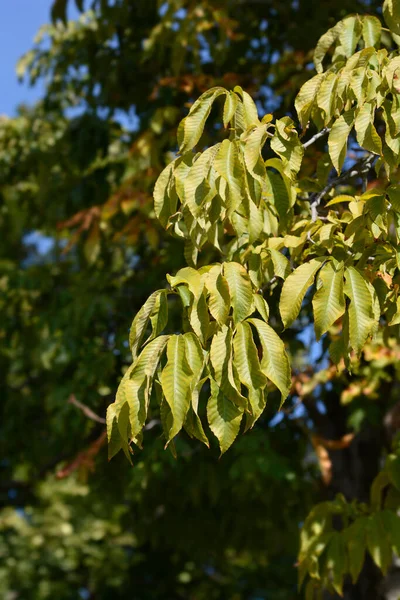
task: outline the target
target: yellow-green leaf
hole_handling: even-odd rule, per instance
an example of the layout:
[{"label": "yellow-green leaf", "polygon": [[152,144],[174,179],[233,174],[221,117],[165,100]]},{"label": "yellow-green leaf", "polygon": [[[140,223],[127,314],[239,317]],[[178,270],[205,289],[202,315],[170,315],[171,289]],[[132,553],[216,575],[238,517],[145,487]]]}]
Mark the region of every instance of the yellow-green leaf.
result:
[{"label": "yellow-green leaf", "polygon": [[345,280],[344,292],[350,298],[349,313],[349,331],[350,345],[358,355],[363,348],[367,339],[371,335],[375,328],[375,321],[373,313],[372,298],[367,283],[359,272],[353,267],[348,267],[345,271]]},{"label": "yellow-green leaf", "polygon": [[358,142],[362,148],[379,155],[382,153],[382,144],[381,139],[374,125],[374,121],[375,111],[373,103],[365,103],[359,110],[355,122],[355,128]]},{"label": "yellow-green leaf", "polygon": [[358,579],[358,578],[364,563],[366,547],[366,535],[367,517],[360,517],[348,528],[344,531],[345,538],[347,541],[348,554],[350,558],[349,563],[349,571],[354,585]]},{"label": "yellow-green leaf", "polygon": [[339,532],[335,532],[331,537],[331,539],[325,554],[325,568],[332,573],[332,584],[336,592],[341,596],[343,592],[343,582],[347,569],[346,553],[343,536]]},{"label": "yellow-green leaf", "polygon": [[281,406],[289,393],[291,385],[291,372],[289,360],[285,350],[284,343],[277,334],[270,326],[259,319],[254,318],[250,318],[249,322],[256,327],[262,347],[262,351],[261,370],[274,385],[280,390],[282,399]]},{"label": "yellow-green leaf", "polygon": [[365,47],[374,46],[380,41],[382,28],[380,20],[376,17],[368,15],[363,17],[362,27],[363,27],[362,33],[365,43]]},{"label": "yellow-green leaf", "polygon": [[221,144],[213,164],[214,167],[219,174],[226,182],[228,186],[227,217],[240,206],[243,194],[242,190],[243,184],[241,180],[243,176],[243,170],[240,163],[237,142],[225,139]]},{"label": "yellow-green leaf", "polygon": [[221,455],[229,449],[239,433],[243,412],[228,399],[213,379],[210,380],[211,388],[211,394],[207,406],[207,416],[209,425],[211,430],[218,440],[221,452]]},{"label": "yellow-green leaf", "polygon": [[247,422],[246,430],[250,427],[252,427],[263,411],[266,403],[266,393],[264,390],[267,380],[261,369],[257,351],[252,335],[251,326],[246,322],[238,324],[235,336],[233,341],[234,351],[234,364],[237,369],[240,381],[248,388],[248,396],[251,414]]},{"label": "yellow-green leaf", "polygon": [[391,31],[396,35],[400,35],[400,0],[385,0],[383,7],[383,13],[384,19],[387,25]]},{"label": "yellow-green leaf", "polygon": [[344,314],[345,310],[344,287],[344,272],[343,267],[339,268],[335,267],[332,262],[328,262],[325,266],[322,267],[318,274],[317,283],[317,290],[313,298],[314,324],[316,336],[318,340],[333,324],[338,319]]},{"label": "yellow-green leaf", "polygon": [[242,383],[248,388],[249,392],[254,389],[264,388],[267,382],[266,378],[261,369],[257,351],[252,335],[251,328],[247,322],[238,323],[233,342],[234,350],[234,363],[238,371],[239,377]]},{"label": "yellow-green leaf", "polygon": [[280,156],[283,162],[285,173],[293,179],[300,169],[304,152],[304,147],[300,141],[292,120],[288,117],[284,117],[276,121],[276,126],[275,133],[271,141],[271,149]]},{"label": "yellow-green leaf", "polygon": [[199,393],[207,378],[201,380],[201,376],[205,365],[205,355],[198,339],[194,334],[189,332],[183,335],[186,345],[186,357],[193,374],[191,381],[191,404],[187,413],[185,423],[185,428],[189,434],[203,442],[205,445],[209,446],[209,442],[207,437],[204,432],[202,424],[198,414],[198,409]]},{"label": "yellow-green leaf", "polygon": [[245,319],[253,312],[253,292],[249,276],[245,268],[237,262],[226,262],[223,266],[223,273],[228,283],[231,301],[231,305],[233,309],[233,319],[235,324]]},{"label": "yellow-green leaf", "polygon": [[159,176],[155,184],[153,193],[155,214],[164,228],[166,227],[170,216],[176,211],[176,201],[171,200],[169,193],[169,186],[174,170],[174,164],[173,162],[166,166]]},{"label": "yellow-green leaf", "polygon": [[319,40],[315,49],[313,58],[315,66],[317,73],[323,73],[323,67],[322,63],[324,58],[326,54],[329,49],[337,39],[340,33],[342,26],[342,21],[333,27],[328,30]]},{"label": "yellow-green leaf", "polygon": [[150,318],[152,329],[152,333],[148,341],[150,341],[159,335],[163,330],[167,324],[168,320],[168,307],[167,290],[161,290],[159,295],[157,296],[155,304],[152,312]]},{"label": "yellow-green leaf", "polygon": [[223,117],[224,127],[227,127],[232,120],[235,114],[238,102],[238,97],[236,93],[232,92],[227,93],[224,105],[223,113]]},{"label": "yellow-green leaf", "polygon": [[[110,437],[114,430],[114,419],[117,423],[124,451],[127,455],[128,444],[131,438],[135,438],[140,434],[146,419],[153,379],[162,353],[170,336],[159,336],[145,347],[139,356],[126,372],[119,385],[114,403],[107,413],[108,428]],[[114,448],[113,454],[117,453]]]},{"label": "yellow-green leaf", "polygon": [[392,551],[388,536],[385,530],[384,525],[379,512],[370,516],[367,523],[366,533],[367,535],[367,547],[370,554],[376,565],[382,570],[385,575],[392,562]]},{"label": "yellow-green leaf", "polygon": [[302,302],[308,289],[312,285],[316,273],[321,266],[321,260],[317,259],[312,260],[301,265],[287,277],[283,285],[279,306],[282,319],[285,328],[291,325],[298,315],[300,311]]},{"label": "yellow-green leaf", "polygon": [[354,109],[350,109],[339,117],[335,122],[329,134],[328,140],[329,154],[333,165],[339,174],[340,174],[347,152],[347,140],[354,123]]},{"label": "yellow-green leaf", "polygon": [[219,87],[214,87],[202,94],[192,106],[187,117],[182,121],[179,132],[179,140],[180,146],[179,150],[181,154],[193,148],[198,142],[203,132],[205,123],[210,113],[214,100],[219,96],[223,94],[228,94],[226,89]]},{"label": "yellow-green leaf", "polygon": [[342,24],[339,35],[339,43],[343,49],[346,57],[349,58],[354,54],[357,45],[360,39],[362,32],[362,23],[360,18],[357,14],[353,16],[350,16],[343,19]]},{"label": "yellow-green leaf", "polygon": [[295,100],[295,106],[302,129],[305,129],[310,117],[311,113],[318,91],[325,76],[321,73],[319,73],[304,84],[301,88]]},{"label": "yellow-green leaf", "polygon": [[158,298],[162,291],[158,290],[149,296],[145,303],[136,315],[131,325],[129,337],[129,343],[134,360],[136,359],[140,345],[151,315],[156,304]]},{"label": "yellow-green leaf", "polygon": [[193,372],[189,365],[186,354],[187,352],[185,338],[181,335],[174,335],[169,338],[167,349],[167,363],[162,372],[160,378],[162,389],[166,400],[171,409],[173,419],[173,423],[169,433],[168,440],[171,440],[181,429],[185,420],[190,404],[190,395],[193,376]]},{"label": "yellow-green leaf", "polygon": [[205,284],[209,293],[208,304],[210,313],[215,319],[219,325],[223,325],[227,320],[230,308],[230,298],[228,282],[221,272],[221,265],[214,265],[205,278]]},{"label": "yellow-green leaf", "polygon": [[267,127],[265,124],[261,124],[254,129],[250,134],[246,136],[244,150],[244,158],[247,170],[256,180],[262,183],[265,177],[266,172],[264,163],[262,159],[261,152],[267,137]]},{"label": "yellow-green leaf", "polygon": [[246,398],[241,394],[240,387],[240,383],[233,367],[233,357],[232,330],[224,325],[221,330],[215,334],[212,340],[210,351],[210,359],[213,371],[213,376],[216,382],[230,401],[237,405],[242,407],[246,406]]},{"label": "yellow-green leaf", "polygon": [[267,321],[268,323],[269,313],[269,307],[267,302],[264,297],[260,294],[254,294],[254,302],[255,308],[259,313],[266,323]]}]

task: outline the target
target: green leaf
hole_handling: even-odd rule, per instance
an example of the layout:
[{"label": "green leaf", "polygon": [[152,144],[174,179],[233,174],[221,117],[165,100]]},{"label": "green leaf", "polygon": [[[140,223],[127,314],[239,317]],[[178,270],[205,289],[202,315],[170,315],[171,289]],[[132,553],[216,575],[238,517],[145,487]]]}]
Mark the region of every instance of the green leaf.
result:
[{"label": "green leaf", "polygon": [[283,279],[285,279],[290,275],[291,271],[290,263],[288,259],[282,253],[277,250],[273,249],[267,249],[270,255],[273,263],[274,269],[274,275]]},{"label": "green leaf", "polygon": [[155,306],[158,298],[162,292],[160,289],[151,294],[133,320],[130,330],[129,339],[129,343],[134,361],[138,355],[138,351],[142,340],[152,312],[153,312]]},{"label": "green leaf", "polygon": [[362,23],[361,18],[357,15],[353,15],[355,16],[350,16],[343,19],[342,24],[339,35],[339,43],[343,49],[346,57],[349,58],[354,54],[357,45],[361,37],[362,31]]},{"label": "green leaf", "polygon": [[271,141],[271,147],[273,151],[281,157],[285,168],[285,172],[289,177],[294,178],[300,169],[304,152],[304,148],[298,137],[298,133],[295,129],[293,121],[288,117],[284,117],[280,119],[275,122],[276,127],[275,133]]},{"label": "green leaf", "polygon": [[392,554],[391,545],[387,534],[384,527],[383,521],[379,512],[372,515],[368,518],[366,531],[367,539],[367,547],[370,554],[375,563],[382,571],[385,575],[392,562]]},{"label": "green leaf", "polygon": [[400,519],[397,513],[393,511],[389,510],[383,510],[380,514],[383,523],[392,548],[400,558]]},{"label": "green leaf", "polygon": [[[124,451],[127,456],[128,444],[131,438],[135,438],[140,434],[146,420],[150,396],[154,375],[169,336],[159,336],[145,347],[139,356],[127,371],[119,384],[113,408],[109,408],[107,415],[108,430],[112,440],[114,440],[114,420],[116,420],[121,438]],[[116,446],[110,451],[115,455]]]},{"label": "green leaf", "polygon": [[321,72],[309,80],[302,86],[295,100],[295,106],[302,129],[305,129],[310,118],[311,113],[318,91],[325,76]]},{"label": "green leaf", "polygon": [[259,313],[266,323],[267,321],[268,323],[269,313],[269,307],[267,302],[264,297],[260,294],[254,294],[253,299],[254,297],[254,302],[255,308]]},{"label": "green leaf", "polygon": [[281,392],[281,406],[287,397],[291,387],[291,372],[289,360],[285,350],[284,343],[273,329],[269,325],[258,319],[251,318],[247,321],[256,327],[262,347],[262,351],[261,370],[267,377]]},{"label": "green leaf", "polygon": [[207,378],[201,380],[201,376],[205,365],[205,356],[199,341],[194,334],[189,332],[183,335],[186,345],[186,357],[193,374],[191,382],[191,405],[186,416],[185,427],[189,434],[198,439],[209,447],[209,442],[207,436],[205,435],[201,421],[198,415],[198,409],[199,393]]},{"label": "green leaf", "polygon": [[231,301],[231,305],[233,309],[233,319],[235,324],[247,318],[253,311],[253,292],[250,280],[247,271],[243,266],[236,262],[226,262],[223,266],[223,273],[228,283]]},{"label": "green leaf", "polygon": [[173,423],[168,436],[169,442],[181,429],[185,420],[190,404],[190,395],[193,376],[193,372],[189,365],[186,354],[187,353],[185,337],[181,335],[174,335],[169,338],[167,349],[167,363],[162,372],[160,378],[162,388],[165,398],[169,405],[173,416]]},{"label": "green leaf", "polygon": [[152,333],[149,339],[149,341],[153,339],[159,335],[164,329],[167,324],[168,320],[168,292],[165,290],[161,290],[157,298],[152,312],[150,318],[152,329]]},{"label": "green leaf", "polygon": [[383,7],[383,13],[384,19],[389,29],[396,35],[400,35],[400,0],[385,0]]},{"label": "green leaf", "polygon": [[367,517],[360,517],[348,528],[344,532],[345,539],[347,540],[347,545],[349,558],[349,571],[354,585],[355,584],[359,576],[365,560],[366,544],[366,535]]},{"label": "green leaf", "polygon": [[179,157],[174,161],[174,169],[173,173],[175,184],[177,194],[182,203],[185,203],[185,181],[193,165],[195,158],[198,158],[198,154],[195,154],[191,151],[190,151]]},{"label": "green leaf", "polygon": [[219,87],[214,87],[202,94],[192,106],[187,117],[181,122],[181,128],[179,134],[179,142],[180,146],[179,151],[181,154],[192,149],[197,144],[201,137],[204,129],[205,123],[210,113],[214,100],[219,96],[223,94],[228,94],[226,89]]},{"label": "green leaf", "polygon": [[262,183],[265,177],[266,173],[264,162],[261,155],[261,152],[267,138],[267,127],[265,124],[261,124],[254,129],[245,139],[244,154],[244,158],[247,170],[256,180]]},{"label": "green leaf", "polygon": [[167,279],[171,287],[173,288],[182,283],[187,284],[194,297],[199,297],[204,289],[204,284],[202,276],[197,270],[191,267],[184,267],[177,272],[175,276],[167,275]]},{"label": "green leaf", "polygon": [[343,595],[343,582],[347,567],[346,554],[343,536],[339,532],[335,532],[332,536],[325,555],[325,565],[327,570],[331,572],[332,576],[332,585],[336,592],[341,596]]},{"label": "green leaf", "polygon": [[221,265],[214,265],[205,278],[205,284],[209,293],[208,304],[210,312],[220,326],[226,323],[230,308],[230,296],[228,283],[226,279],[221,273]]},{"label": "green leaf", "polygon": [[350,109],[339,117],[335,122],[329,134],[328,140],[329,154],[333,165],[339,174],[340,174],[347,152],[347,140],[354,123],[354,109]]},{"label": "green leaf", "polygon": [[356,199],[352,196],[346,195],[338,195],[331,200],[325,204],[326,207],[338,204],[344,202],[354,202],[355,200]]},{"label": "green leaf", "polygon": [[243,170],[240,163],[237,142],[225,139],[221,144],[215,159],[213,165],[216,170],[228,185],[227,217],[240,206],[243,195],[242,188],[243,184],[242,180],[243,174]]},{"label": "green leaf", "polygon": [[[243,322],[237,324],[236,333],[233,340],[234,352],[234,363],[237,368],[240,380],[250,390],[264,388],[267,382],[266,378],[262,371],[258,357],[257,349],[253,340],[251,329],[247,322]],[[254,320],[263,323],[257,319]]]},{"label": "green leaf", "polygon": [[332,262],[329,262],[322,267],[318,274],[317,283],[317,290],[313,298],[314,324],[317,340],[344,314],[345,310],[345,305],[343,281],[344,273],[343,267],[339,268],[335,267]]},{"label": "green leaf", "polygon": [[238,323],[233,342],[234,352],[234,364],[237,369],[240,381],[247,387],[250,406],[252,415],[248,421],[246,429],[252,427],[263,411],[266,403],[266,394],[263,392],[267,382],[266,376],[262,372],[258,356],[257,349],[253,340],[251,328],[247,322]]},{"label": "green leaf", "polygon": [[248,228],[249,238],[249,242],[252,243],[258,240],[262,231],[263,231],[264,223],[262,212],[257,207],[253,201],[249,198],[249,224]]},{"label": "green leaf", "polygon": [[210,359],[213,371],[213,376],[216,382],[230,401],[241,407],[245,407],[247,404],[246,398],[241,393],[240,388],[240,384],[233,367],[233,357],[232,330],[224,325],[220,331],[212,339],[210,350]]},{"label": "green leaf", "polygon": [[154,188],[153,194],[155,214],[163,227],[167,226],[169,217],[176,211],[176,200],[170,198],[169,191],[169,187],[174,171],[174,162],[173,162],[166,166],[157,179]]},{"label": "green leaf", "polygon": [[382,153],[382,144],[381,139],[374,126],[375,108],[373,103],[365,103],[359,110],[355,122],[355,128],[358,142],[360,146],[369,151],[379,155]]},{"label": "green leaf", "polygon": [[338,77],[336,73],[328,72],[325,77],[318,91],[316,98],[318,107],[325,112],[325,125],[328,125],[332,117],[333,112],[336,100],[336,88],[338,80]]},{"label": "green leaf", "polygon": [[371,295],[367,284],[361,274],[353,267],[348,267],[345,271],[345,281],[344,292],[351,300],[348,311],[349,313],[349,329],[350,345],[359,356],[364,346],[366,341],[373,331],[375,327]]},{"label": "green leaf", "polygon": [[317,259],[314,259],[301,265],[287,277],[283,285],[279,306],[281,316],[285,328],[289,327],[297,317],[300,311],[302,302],[308,289],[312,285],[316,273],[321,266],[321,260]]},{"label": "green leaf", "polygon": [[362,33],[365,43],[365,47],[373,46],[377,45],[380,41],[382,28],[380,20],[376,17],[367,15],[362,18]]},{"label": "green leaf", "polygon": [[[130,447],[128,442],[129,434],[129,407],[127,403],[117,407],[116,403],[111,403],[107,409],[106,419],[107,427],[108,449],[108,459],[110,460],[122,449],[129,462],[132,464],[130,452]],[[121,435],[120,428],[127,433],[125,435]]]},{"label": "green leaf", "polygon": [[221,452],[221,455],[227,451],[234,441],[239,433],[243,412],[228,399],[213,379],[210,380],[211,388],[211,394],[207,406],[207,416],[209,425],[212,432],[218,440]]},{"label": "green leaf", "polygon": [[224,105],[223,114],[223,119],[224,127],[227,127],[229,123],[233,120],[237,107],[238,101],[238,97],[236,93],[232,92],[227,93]]},{"label": "green leaf", "polygon": [[210,187],[210,183],[208,175],[212,164],[221,145],[217,144],[208,148],[198,156],[189,170],[183,182],[183,204],[188,207],[189,211],[195,219],[199,218],[204,210]]},{"label": "green leaf", "polygon": [[253,100],[249,94],[243,90],[240,86],[235,86],[234,91],[242,96],[242,101],[243,113],[245,129],[254,126],[259,125],[258,113],[257,108]]},{"label": "green leaf", "polygon": [[343,26],[341,21],[326,32],[319,40],[315,49],[313,58],[315,66],[317,73],[323,73],[323,67],[322,63],[324,58],[326,54],[329,49],[337,39]]},{"label": "green leaf", "polygon": [[[207,337],[209,322],[209,318],[204,287],[204,278],[197,270],[190,267],[186,267],[179,270],[175,276],[171,276],[167,275],[167,279],[173,289],[183,283],[187,285],[194,299],[186,299],[189,310],[189,321],[195,333],[201,340],[204,343]],[[180,286],[177,291],[181,292]]]}]

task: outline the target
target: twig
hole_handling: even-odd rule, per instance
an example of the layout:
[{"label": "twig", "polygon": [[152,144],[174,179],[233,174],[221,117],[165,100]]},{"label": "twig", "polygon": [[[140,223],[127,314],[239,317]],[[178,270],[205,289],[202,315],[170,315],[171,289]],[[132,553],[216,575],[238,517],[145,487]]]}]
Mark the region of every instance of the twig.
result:
[{"label": "twig", "polygon": [[71,394],[69,398],[68,403],[75,405],[78,408],[90,419],[99,423],[105,424],[107,420],[99,416],[87,406],[77,400],[74,394]]},{"label": "twig", "polygon": [[316,194],[310,202],[311,207],[312,221],[316,221],[318,217],[318,213],[317,210],[324,196],[338,184],[343,182],[356,176],[364,175],[365,180],[372,166],[372,164],[376,157],[377,156],[371,154],[357,162],[352,168],[346,171],[339,176],[333,179],[324,187],[322,191]]},{"label": "twig", "polygon": [[107,433],[105,429],[98,438],[92,443],[88,449],[78,454],[72,462],[56,472],[56,479],[63,479],[67,477],[72,473],[79,468],[84,467],[89,470],[94,470],[94,459],[97,455],[102,447],[106,443],[107,437]]},{"label": "twig", "polygon": [[330,132],[331,129],[327,127],[326,127],[316,134],[311,138],[303,144],[303,148],[306,148],[312,145],[314,142],[323,137]]}]

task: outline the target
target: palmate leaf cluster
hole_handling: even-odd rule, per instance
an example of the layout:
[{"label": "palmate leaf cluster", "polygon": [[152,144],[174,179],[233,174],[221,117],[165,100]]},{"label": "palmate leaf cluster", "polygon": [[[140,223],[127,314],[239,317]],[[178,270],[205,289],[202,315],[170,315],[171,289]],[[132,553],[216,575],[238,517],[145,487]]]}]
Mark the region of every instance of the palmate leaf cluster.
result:
[{"label": "palmate leaf cluster", "polygon": [[[396,45],[398,37],[391,15],[400,18],[397,3],[386,1],[384,7],[387,30],[376,17],[354,15],[344,19],[320,39],[314,57],[317,75],[303,85],[295,102],[300,128],[288,116],[275,120],[271,114],[261,116],[251,96],[238,86],[231,92],[221,87],[211,88],[196,101],[178,128],[178,153],[157,179],[154,191],[154,212],[163,226],[175,237],[182,239],[187,266],[168,278],[169,287],[153,293],[133,320],[130,337],[133,361],[120,383],[115,402],[108,407],[107,420],[110,458],[122,449],[130,460],[132,442],[141,448],[146,421],[158,405],[165,439],[175,453],[173,439],[182,430],[209,446],[209,430],[217,437],[222,454],[231,446],[239,433],[250,429],[266,407],[268,388],[277,387],[283,403],[291,388],[291,368],[281,332],[296,323],[305,300],[311,303],[316,337],[328,344],[332,362],[342,369],[360,356],[367,342],[377,334],[389,337],[400,322],[399,278],[400,192],[396,174],[400,161],[400,57]],[[303,540],[301,554],[303,576],[308,575],[307,594],[313,599],[315,589],[328,588],[341,594],[346,572],[356,581],[363,562],[348,569],[345,547],[357,528],[369,530],[359,550],[363,557],[366,549],[383,572],[387,571],[391,549],[400,550],[396,531],[384,542],[372,539],[381,525],[389,531],[396,506],[380,507],[349,506],[339,498],[332,506],[316,509],[303,529],[317,527],[315,547]],[[202,150],[201,142],[211,112],[220,110],[225,139]],[[337,511],[354,520],[340,532],[315,525],[321,511]],[[302,175],[309,145],[326,138],[327,148],[311,175]],[[183,323],[180,331],[172,330],[168,318],[169,306],[179,303]],[[202,254],[210,247],[221,256],[219,262],[203,265]],[[279,312],[270,313],[269,296],[279,294]],[[346,194],[346,184],[353,179],[359,194]],[[318,561],[323,556],[325,575],[319,574]],[[366,187],[371,171],[376,177],[374,186]],[[303,142],[314,126],[319,132]]]}]

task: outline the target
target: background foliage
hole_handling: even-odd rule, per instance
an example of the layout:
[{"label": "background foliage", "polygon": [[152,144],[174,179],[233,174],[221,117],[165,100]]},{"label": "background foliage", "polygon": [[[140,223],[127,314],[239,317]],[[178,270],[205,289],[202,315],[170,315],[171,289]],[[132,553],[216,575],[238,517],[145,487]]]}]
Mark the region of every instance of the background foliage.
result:
[{"label": "background foliage", "polygon": [[[380,15],[380,2],[335,1],[329,7],[306,0],[297,3],[245,2],[76,2],[83,15],[75,22],[67,22],[68,1],[54,2],[50,24],[41,29],[35,47],[20,60],[17,73],[32,82],[45,78],[46,94],[35,107],[22,107],[15,119],[2,118],[0,126],[0,291],[1,450],[0,593],[6,599],[136,598],[141,599],[192,598],[302,598],[305,590],[297,591],[297,563],[299,528],[316,503],[325,500],[318,536],[336,530],[336,518],[367,517],[362,503],[370,503],[370,487],[389,454],[398,426],[397,390],[398,348],[396,336],[368,344],[359,362],[337,371],[328,357],[326,338],[317,345],[311,329],[313,307],[306,301],[296,322],[282,335],[294,369],[291,392],[282,412],[276,415],[281,395],[271,387],[267,409],[254,426],[219,460],[218,442],[210,435],[211,450],[182,433],[176,441],[177,460],[163,448],[162,426],[156,411],[146,424],[144,450],[135,452],[131,469],[120,452],[109,465],[105,445],[105,411],[114,398],[117,381],[131,361],[127,338],[131,319],[154,290],[166,287],[165,275],[185,266],[184,244],[164,231],[153,212],[152,191],[159,173],[175,157],[177,125],[201,92],[219,84],[230,91],[238,84],[254,97],[260,116],[274,112],[274,119],[290,116],[297,121],[293,100],[304,82],[314,75],[311,53],[321,35],[340,19],[354,12]],[[392,585],[368,559],[357,585],[347,577],[343,586],[348,598],[376,598]],[[389,465],[397,460],[395,448],[373,499],[382,513],[396,505],[396,483]],[[309,148],[302,163],[302,181],[312,177],[317,160],[321,174],[329,171],[324,139]],[[385,545],[382,524],[378,541],[368,543],[371,556],[384,571],[390,566],[392,540]],[[212,110],[203,138],[204,146],[224,139],[219,110]],[[312,564],[307,567],[311,582],[319,556],[307,552],[307,533],[319,520],[311,515],[304,528],[301,550]],[[171,329],[180,329],[180,309],[174,302],[170,307]],[[359,193],[363,178],[358,174],[340,193]],[[280,288],[272,288],[269,302],[277,319]],[[204,248],[204,264],[220,260],[215,248]],[[326,249],[329,236],[320,232],[314,241]],[[317,192],[309,181],[302,192]],[[386,226],[372,218],[371,229]],[[348,148],[357,160],[356,142]],[[375,174],[367,183],[377,186]],[[341,581],[332,590],[340,591]]]}]

